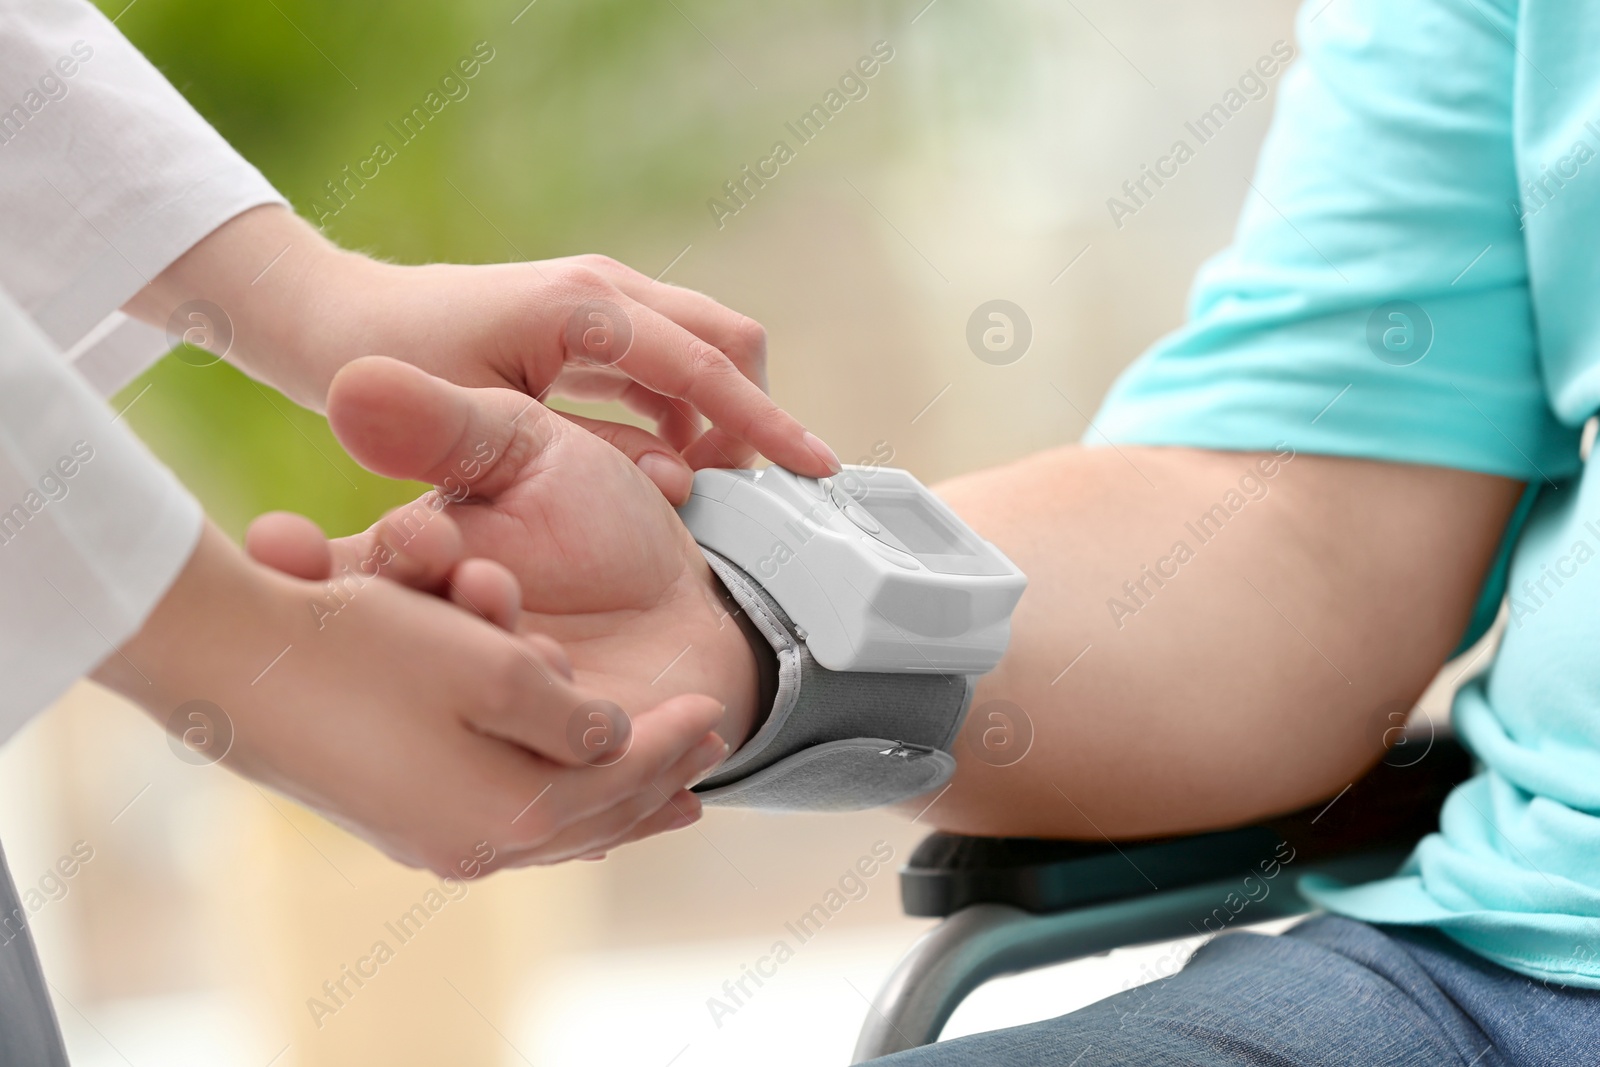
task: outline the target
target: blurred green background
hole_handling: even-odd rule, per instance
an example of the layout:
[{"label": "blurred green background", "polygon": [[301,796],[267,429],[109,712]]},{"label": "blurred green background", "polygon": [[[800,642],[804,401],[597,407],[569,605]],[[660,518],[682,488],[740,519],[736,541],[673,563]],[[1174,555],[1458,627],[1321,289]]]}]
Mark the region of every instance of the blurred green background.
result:
[{"label": "blurred green background", "polygon": [[[872,28],[900,6],[825,2],[782,14],[731,2],[695,3],[692,11],[663,0],[606,0],[366,4],[286,0],[221,4],[190,0],[99,4],[209,121],[311,221],[335,205],[325,186],[385,141],[397,155],[326,224],[325,233],[342,245],[398,262],[486,262],[602,251],[655,274],[673,253],[645,262],[639,250],[676,247],[712,230],[705,200],[814,99],[874,38]],[[140,395],[128,419],[234,537],[263,510],[289,509],[309,514],[333,534],[359,528],[418,489],[369,475],[347,458],[321,419],[225,365],[193,352],[187,361],[171,354],[118,395],[119,408]],[[487,46],[493,56],[412,142],[403,144],[392,128],[460,61]],[[870,143],[881,153],[898,128],[893,106],[857,110],[818,154]],[[712,41],[742,43],[740,62]]]}]

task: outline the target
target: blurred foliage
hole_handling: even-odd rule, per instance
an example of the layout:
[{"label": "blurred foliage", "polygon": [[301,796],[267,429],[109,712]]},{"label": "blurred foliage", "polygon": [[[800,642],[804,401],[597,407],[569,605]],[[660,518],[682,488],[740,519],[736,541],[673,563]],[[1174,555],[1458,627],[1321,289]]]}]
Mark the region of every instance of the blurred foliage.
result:
[{"label": "blurred foliage", "polygon": [[423,487],[382,478],[360,468],[343,450],[323,419],[222,362],[203,366],[214,357],[197,349],[186,349],[187,360],[170,353],[112,401],[118,409],[132,403],[126,420],[202,502],[210,516],[229,534],[240,539],[251,518],[269,510],[290,510],[311,516],[333,535],[361,530],[383,512],[414,497]]},{"label": "blurred foliage", "polygon": [[[97,2],[188,98],[309,219],[331,203],[324,186],[385,142],[397,153],[325,228],[339,242],[391,260],[481,262],[605,251],[654,274],[685,243],[708,236],[707,198],[781,134],[783,122],[808,108],[871,43],[904,4],[833,1],[783,8],[721,0],[468,0],[371,4],[345,0],[162,0],[158,3]],[[365,474],[349,462],[320,419],[224,365],[198,367],[170,355],[116,398],[119,407],[139,397],[127,418],[233,535],[264,509],[287,508],[307,513],[335,534],[358,528],[415,491]],[[481,42],[494,56],[413,141],[403,144],[391,129]],[[817,153],[870,144],[879,152],[894,134],[891,109],[877,109]]]}]

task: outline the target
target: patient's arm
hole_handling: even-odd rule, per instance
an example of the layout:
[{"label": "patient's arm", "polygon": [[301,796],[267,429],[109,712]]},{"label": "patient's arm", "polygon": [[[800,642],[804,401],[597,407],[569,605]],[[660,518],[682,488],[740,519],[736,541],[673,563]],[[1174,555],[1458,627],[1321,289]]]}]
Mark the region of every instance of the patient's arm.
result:
[{"label": "patient's arm", "polygon": [[[1002,548],[1029,576],[1030,585],[1017,610],[1010,647],[998,669],[981,681],[951,787],[920,820],[949,831],[991,835],[1121,837],[1192,831],[1240,823],[1333,796],[1377,759],[1393,701],[1414,701],[1458,642],[1522,485],[1507,479],[1446,469],[1302,455],[1278,466],[1264,496],[1227,513],[1228,495],[1263,455],[1162,448],[1058,449],[946,483],[939,491],[976,530]],[[1031,752],[1012,766],[998,767],[975,758],[972,744],[986,726],[983,704],[1000,698],[1024,709],[1036,733]],[[1198,519],[1219,503],[1228,517],[1219,534]],[[1194,556],[1180,565],[1169,555],[1181,540]],[[1166,556],[1164,586],[1144,576]],[[1142,607],[1122,587],[1143,580]],[[1113,618],[1111,597],[1138,612]]]},{"label": "patient's arm", "polygon": [[[950,790],[905,805],[927,825],[980,834],[1096,837],[1152,835],[1236,824],[1331,797],[1375,760],[1395,706],[1409,706],[1458,641],[1521,486],[1514,481],[1450,470],[1318,457],[1153,449],[1064,448],[949,482],[940,491],[978,531],[1001,547],[1029,576],[1005,659],[980,685]],[[403,403],[380,399],[381,385],[421,390],[417,377],[362,364],[373,388],[336,390],[334,426],[355,455],[388,474],[437,478],[438,470],[404,467],[403,457],[431,440],[493,441],[502,466],[473,484],[473,500],[455,507],[467,554],[497,558],[520,577],[528,608],[519,624],[561,639],[583,679],[597,672],[618,683],[613,698],[632,710],[672,692],[704,692],[724,702],[723,737],[740,746],[757,718],[756,658],[738,628],[724,626],[714,581],[693,544],[654,489],[612,448],[581,448],[583,433],[556,420],[503,417],[526,406],[512,395],[434,385]],[[1030,752],[1013,766],[993,767],[973,755],[993,700],[1009,700],[1025,710],[1037,733]],[[546,423],[564,431],[568,450],[527,444]],[[660,598],[656,572],[679,576],[686,595]],[[646,824],[619,836],[612,846],[658,830]],[[1172,550],[1182,540],[1193,557],[1178,564]],[[1115,596],[1126,606],[1119,621],[1106,604]],[[373,425],[393,422],[383,447]],[[451,417],[421,411],[425,398]],[[1143,567],[1166,571],[1159,587]],[[1136,603],[1122,586],[1142,582]]]}]

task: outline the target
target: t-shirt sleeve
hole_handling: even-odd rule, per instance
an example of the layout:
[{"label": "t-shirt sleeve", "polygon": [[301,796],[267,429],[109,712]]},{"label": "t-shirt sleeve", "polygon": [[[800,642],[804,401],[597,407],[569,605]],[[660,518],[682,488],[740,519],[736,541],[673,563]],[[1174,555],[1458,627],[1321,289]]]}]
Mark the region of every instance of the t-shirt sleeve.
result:
[{"label": "t-shirt sleeve", "polygon": [[1298,451],[1455,467],[1543,483],[1577,471],[1579,427],[1564,425],[1553,415],[1540,370],[1521,226],[1512,130],[1516,19],[1512,0],[1340,0],[1306,5],[1297,28],[1301,55],[1281,81],[1278,107],[1231,246],[1202,267],[1191,298],[1188,323],[1137,360],[1114,385],[1087,439],[1239,450],[1271,449],[1285,442]]}]

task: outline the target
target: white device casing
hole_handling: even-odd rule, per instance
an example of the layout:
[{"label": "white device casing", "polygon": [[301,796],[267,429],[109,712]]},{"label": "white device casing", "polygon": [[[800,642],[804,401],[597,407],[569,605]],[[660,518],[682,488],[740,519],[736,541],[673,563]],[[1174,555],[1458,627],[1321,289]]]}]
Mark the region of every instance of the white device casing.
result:
[{"label": "white device casing", "polygon": [[816,662],[832,671],[983,673],[995,667],[1009,640],[1011,614],[1026,585],[1026,577],[991,544],[976,535],[954,512],[905,470],[849,465],[835,478],[816,481],[775,466],[758,471],[713,469],[697,471],[690,499],[678,512],[697,542],[719,553],[759,582],[792,619]]}]

